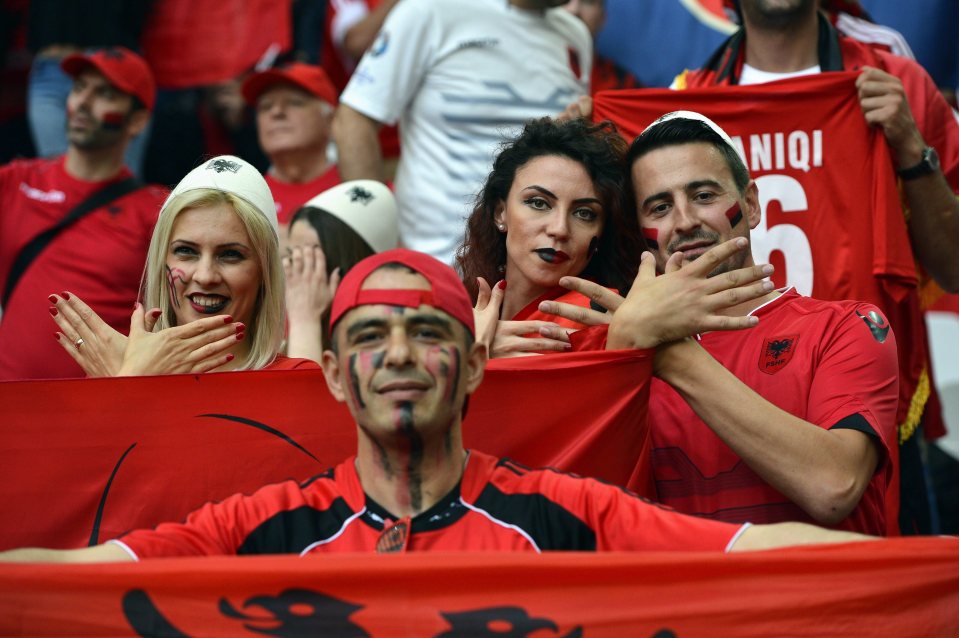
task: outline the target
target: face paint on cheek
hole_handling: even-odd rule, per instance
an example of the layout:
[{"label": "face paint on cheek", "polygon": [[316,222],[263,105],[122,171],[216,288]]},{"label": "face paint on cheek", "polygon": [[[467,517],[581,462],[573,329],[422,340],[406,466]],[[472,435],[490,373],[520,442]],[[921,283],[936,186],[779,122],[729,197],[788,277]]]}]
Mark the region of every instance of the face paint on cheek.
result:
[{"label": "face paint on cheek", "polygon": [[590,241],[588,249],[588,258],[591,259],[595,255],[599,248],[599,236],[594,236]]},{"label": "face paint on cheek", "polygon": [[731,228],[735,228],[743,219],[743,215],[740,207],[737,202],[731,206],[725,213],[725,215],[729,221]]},{"label": "face paint on cheek", "polygon": [[125,122],[126,118],[124,114],[116,112],[106,112],[102,118],[102,123],[104,130],[117,131],[121,130]]},{"label": "face paint on cheek", "polygon": [[179,298],[179,294],[176,288],[176,281],[178,281],[182,284],[186,284],[185,274],[181,269],[177,268],[172,269],[167,265],[167,282],[171,305],[178,310],[180,307]]},{"label": "face paint on cheek", "polygon": [[658,235],[658,229],[643,228],[641,231],[647,245],[650,250],[659,250]]},{"label": "face paint on cheek", "polygon": [[358,355],[355,353],[350,355],[349,360],[349,375],[351,396],[355,406],[359,409],[365,408],[365,404],[362,398],[359,377],[357,370],[357,365]]}]

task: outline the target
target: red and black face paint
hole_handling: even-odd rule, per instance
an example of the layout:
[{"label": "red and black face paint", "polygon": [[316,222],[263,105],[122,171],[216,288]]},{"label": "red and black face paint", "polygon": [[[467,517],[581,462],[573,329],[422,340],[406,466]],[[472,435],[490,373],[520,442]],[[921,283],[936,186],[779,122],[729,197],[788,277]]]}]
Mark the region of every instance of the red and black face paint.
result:
[{"label": "red and black face paint", "polygon": [[654,250],[659,250],[658,235],[658,229],[643,228],[641,232],[649,249]]},{"label": "red and black face paint", "polygon": [[731,228],[735,228],[742,220],[743,216],[741,208],[738,203],[734,203],[725,213],[725,215],[729,221]]},{"label": "red and black face paint", "polygon": [[102,122],[104,130],[114,131],[118,131],[122,129],[126,122],[127,117],[125,114],[117,112],[108,112],[103,114]]},{"label": "red and black face paint", "polygon": [[167,272],[167,280],[169,291],[171,305],[176,309],[180,309],[179,297],[176,288],[176,282],[178,281],[182,284],[187,284],[184,277],[185,273],[181,269],[177,268],[172,269],[168,266],[166,266]]},{"label": "red and black face paint", "polygon": [[403,402],[397,407],[396,418],[396,425],[399,432],[407,437],[409,444],[409,455],[407,467],[407,475],[409,482],[410,504],[415,511],[419,511],[422,507],[422,477],[421,473],[424,450],[423,440],[420,434],[415,428],[413,414],[413,406],[411,402]]}]

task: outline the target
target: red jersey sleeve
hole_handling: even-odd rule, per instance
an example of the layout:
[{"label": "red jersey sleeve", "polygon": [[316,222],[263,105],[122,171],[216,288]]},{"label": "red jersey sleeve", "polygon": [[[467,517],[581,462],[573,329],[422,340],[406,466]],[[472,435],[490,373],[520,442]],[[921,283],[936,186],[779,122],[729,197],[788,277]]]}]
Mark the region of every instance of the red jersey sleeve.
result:
[{"label": "red jersey sleeve", "polygon": [[844,306],[845,315],[836,325],[820,353],[820,360],[809,391],[807,420],[829,429],[845,417],[858,413],[863,416],[881,440],[888,454],[896,447],[896,415],[898,392],[898,365],[896,339],[888,321],[878,308],[870,304],[859,303]]}]

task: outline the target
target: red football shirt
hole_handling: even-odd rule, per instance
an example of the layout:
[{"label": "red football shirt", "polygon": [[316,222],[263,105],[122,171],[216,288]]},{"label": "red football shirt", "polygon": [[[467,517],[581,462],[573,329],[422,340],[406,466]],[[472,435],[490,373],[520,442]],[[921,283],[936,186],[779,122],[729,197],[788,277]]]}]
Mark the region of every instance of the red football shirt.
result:
[{"label": "red football shirt", "polygon": [[[814,300],[789,291],[751,313],[761,319],[756,327],[742,331],[708,333],[701,336],[701,345],[720,363],[761,396],[788,413],[826,429],[845,426],[873,437],[883,450],[880,463],[857,508],[837,527],[882,536],[897,523],[885,520],[886,503],[897,457],[896,421],[897,375],[895,336],[876,307],[860,302],[831,302]],[[678,510],[726,521],[764,523],[812,520],[801,509],[761,479],[701,420],[675,389],[654,378],[649,410],[654,478],[659,501]]]},{"label": "red football shirt", "polygon": [[[563,550],[594,551],[726,551],[744,527],[680,514],[647,501],[621,488],[550,469],[534,469],[474,451],[469,458],[460,485],[430,509],[410,520],[405,547],[407,551],[540,551]],[[394,517],[364,494],[352,459],[300,485],[292,481],[266,486],[250,496],[237,495],[195,511],[181,524],[162,524],[154,530],[137,530],[117,541],[138,558],[203,555],[370,552],[384,547],[384,531],[392,527]]]}]

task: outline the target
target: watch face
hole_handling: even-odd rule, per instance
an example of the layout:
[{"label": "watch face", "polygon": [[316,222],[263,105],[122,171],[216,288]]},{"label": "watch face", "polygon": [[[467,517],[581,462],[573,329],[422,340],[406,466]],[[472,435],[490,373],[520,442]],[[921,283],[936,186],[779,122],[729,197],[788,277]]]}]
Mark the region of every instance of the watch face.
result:
[{"label": "watch face", "polygon": [[924,160],[934,172],[939,171],[940,167],[940,160],[937,151],[932,147],[927,147],[924,153]]}]

